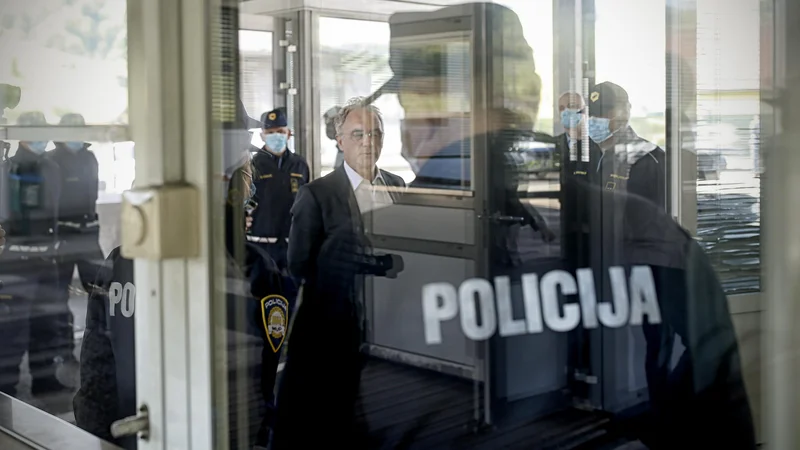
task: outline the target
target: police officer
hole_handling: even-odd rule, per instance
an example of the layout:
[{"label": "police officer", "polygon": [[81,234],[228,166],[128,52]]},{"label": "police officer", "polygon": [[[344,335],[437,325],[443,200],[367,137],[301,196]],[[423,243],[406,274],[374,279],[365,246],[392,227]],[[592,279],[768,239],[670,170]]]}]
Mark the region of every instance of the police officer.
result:
[{"label": "police officer", "polygon": [[610,82],[604,82],[595,86],[589,97],[589,110],[588,133],[591,140],[598,144],[602,153],[594,168],[603,189],[610,190],[624,190],[632,194],[638,195],[660,206],[665,206],[666,200],[666,163],[664,150],[652,143],[638,136],[629,124],[631,107],[627,93],[622,87]]},{"label": "police officer", "polygon": [[[99,245],[99,225],[96,207],[99,186],[98,175],[98,163],[94,153],[89,150],[90,144],[83,142],[56,142],[54,151],[47,153],[47,157],[58,165],[61,171],[61,191],[58,214],[59,238],[59,251],[57,288],[62,300],[66,302],[69,296],[69,289],[76,265],[83,287],[87,292],[91,292],[91,285],[103,260],[103,255]],[[78,114],[66,114],[60,121],[61,126],[85,126],[84,118]]]},{"label": "police officer", "polygon": [[[615,255],[615,246],[625,238],[623,230],[639,227],[653,220],[642,208],[629,207],[631,195],[640,197],[663,210],[666,206],[666,159],[664,150],[652,143],[638,136],[629,123],[631,107],[627,93],[622,87],[610,82],[604,82],[596,85],[589,96],[588,136],[599,148],[600,158],[592,158],[590,170],[594,172],[594,184],[601,190],[632,194],[628,196],[615,196],[589,199],[590,228],[594,231],[595,245],[601,247],[602,255]],[[645,256],[651,264],[666,265],[670,263],[665,255],[650,254]],[[608,256],[604,260],[611,262]]]},{"label": "police officer", "polygon": [[344,161],[344,154],[336,139],[335,120],[341,110],[340,106],[334,106],[324,114],[323,118],[326,128],[326,135],[328,138],[336,143],[337,153],[334,164],[334,168],[340,167]]},{"label": "police officer", "polygon": [[[2,330],[3,354],[1,358],[6,366],[0,372],[0,391],[13,394],[18,379],[19,365],[23,353],[28,350],[33,396],[61,390],[65,387],[56,377],[56,370],[64,359],[71,358],[73,347],[73,319],[67,302],[56,293],[57,222],[60,179],[59,166],[44,155],[48,141],[22,141],[10,161],[10,201],[12,208],[7,228],[10,238],[0,261],[0,271],[5,285],[0,296],[0,309],[9,318]],[[19,116],[17,124],[25,126],[46,126],[46,120],[42,112],[27,112]]]},{"label": "police officer", "polygon": [[262,138],[265,144],[254,157],[256,195],[259,206],[253,211],[253,224],[247,239],[265,249],[275,261],[281,270],[286,270],[287,266],[286,254],[288,247],[288,240],[291,221],[290,211],[299,188],[309,182],[309,167],[303,158],[287,150],[287,143],[291,133],[287,125],[287,118],[284,110],[280,108],[264,113],[261,118],[262,124]]}]

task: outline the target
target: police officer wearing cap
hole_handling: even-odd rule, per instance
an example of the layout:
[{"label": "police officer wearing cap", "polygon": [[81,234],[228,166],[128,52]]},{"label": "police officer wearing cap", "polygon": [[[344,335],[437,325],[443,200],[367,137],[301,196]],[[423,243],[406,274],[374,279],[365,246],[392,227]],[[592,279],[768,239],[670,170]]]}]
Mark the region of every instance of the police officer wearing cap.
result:
[{"label": "police officer wearing cap", "polygon": [[[58,219],[59,233],[58,290],[65,303],[69,296],[68,291],[76,265],[82,284],[87,292],[91,292],[94,279],[98,269],[102,265],[103,255],[99,245],[99,224],[96,208],[99,187],[98,162],[93,152],[89,150],[90,144],[83,142],[55,142],[55,149],[47,154],[48,158],[57,164],[61,170],[61,180]],[[65,114],[60,121],[60,126],[85,126],[85,119],[79,114]]]},{"label": "police officer wearing cap", "polygon": [[261,118],[262,126],[262,138],[265,144],[256,154],[253,159],[255,167],[254,183],[256,187],[256,197],[258,205],[253,212],[253,222],[247,241],[261,245],[275,261],[281,270],[286,270],[289,232],[291,224],[290,210],[300,187],[309,182],[309,167],[305,160],[287,149],[288,140],[292,135],[288,127],[285,109],[280,108],[264,113]]},{"label": "police officer wearing cap", "polygon": [[[0,297],[0,312],[6,319],[0,329],[0,391],[14,395],[22,356],[27,351],[29,355],[29,366],[32,378],[32,392],[35,396],[61,390],[65,387],[55,376],[60,362],[71,357],[74,347],[73,318],[66,299],[58,296],[55,288],[58,229],[57,221],[60,190],[60,171],[57,164],[45,156],[48,141],[21,141],[13,157],[9,159],[10,194],[11,212],[5,227],[9,235],[5,251],[0,259],[0,271],[4,284]],[[40,112],[27,112],[19,116],[17,124],[24,126],[47,126],[45,115]]]},{"label": "police officer wearing cap", "polygon": [[599,146],[601,153],[597,162],[592,167],[602,188],[608,190],[621,190],[641,196],[662,207],[666,206],[666,160],[664,150],[637,135],[629,123],[631,107],[627,93],[622,87],[610,82],[597,84],[590,94],[589,105],[588,136]]}]

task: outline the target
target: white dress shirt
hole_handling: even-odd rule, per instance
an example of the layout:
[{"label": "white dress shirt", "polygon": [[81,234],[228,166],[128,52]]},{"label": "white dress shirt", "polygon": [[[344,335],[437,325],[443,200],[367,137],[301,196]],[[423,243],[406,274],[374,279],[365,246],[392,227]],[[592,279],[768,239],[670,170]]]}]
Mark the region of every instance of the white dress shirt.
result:
[{"label": "white dress shirt", "polygon": [[372,182],[367,181],[353,169],[349,165],[345,160],[343,165],[355,194],[358,206],[361,214],[371,211],[383,208],[392,204],[392,199],[386,187],[387,185],[381,174],[380,170],[376,169],[376,175]]}]

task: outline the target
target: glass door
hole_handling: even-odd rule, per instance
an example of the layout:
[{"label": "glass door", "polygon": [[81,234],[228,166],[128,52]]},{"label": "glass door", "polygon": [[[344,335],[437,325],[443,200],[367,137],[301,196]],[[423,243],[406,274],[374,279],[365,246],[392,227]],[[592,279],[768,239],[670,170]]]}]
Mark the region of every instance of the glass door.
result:
[{"label": "glass door", "polygon": [[[0,44],[9,60],[1,79],[3,159],[2,164],[2,224],[7,233],[0,266],[3,349],[1,374],[2,429],[42,448],[213,448],[209,429],[212,401],[210,383],[211,337],[191,336],[190,326],[211,322],[210,293],[203,283],[189,283],[190,279],[208,280],[210,258],[204,198],[212,179],[201,152],[210,142],[210,72],[201,70],[211,41],[205,28],[214,9],[209,2],[41,2],[9,10],[9,26],[4,26]],[[167,224],[184,221],[178,217],[193,219],[170,231]],[[172,242],[172,249],[165,252],[164,242]]]},{"label": "glass door", "polygon": [[[486,147],[475,167],[482,167],[476,187],[484,230],[482,272],[495,293],[491,310],[482,298],[479,326],[488,330],[486,368],[490,375],[481,399],[489,406],[484,422],[511,429],[538,419],[559,428],[559,435],[574,436],[575,419],[590,430],[603,420],[587,412],[599,407],[602,400],[597,389],[600,376],[593,364],[601,354],[598,330],[582,325],[577,274],[581,274],[580,284],[594,283],[599,249],[590,232],[592,198],[582,185],[589,172],[590,144],[579,123],[585,123],[593,58],[591,11],[585,2],[536,2],[527,6],[511,4],[509,9],[487,7],[484,14],[488,35],[478,53],[483,59],[475,79],[487,80],[480,128],[488,131],[476,135]],[[562,113],[575,123],[566,130]],[[529,29],[536,20],[536,35]],[[538,445],[549,445],[545,437]]]}]

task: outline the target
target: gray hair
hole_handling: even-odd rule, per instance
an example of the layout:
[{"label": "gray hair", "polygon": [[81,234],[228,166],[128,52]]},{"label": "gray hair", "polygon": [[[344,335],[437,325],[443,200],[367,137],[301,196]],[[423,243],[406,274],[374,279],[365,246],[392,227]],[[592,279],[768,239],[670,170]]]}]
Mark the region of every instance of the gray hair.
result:
[{"label": "gray hair", "polygon": [[377,116],[382,129],[384,126],[383,118],[379,109],[375,106],[367,101],[366,97],[354,97],[347,101],[347,102],[341,109],[336,116],[334,123],[337,137],[341,135],[343,126],[351,112],[358,110],[366,110],[372,112]]}]

